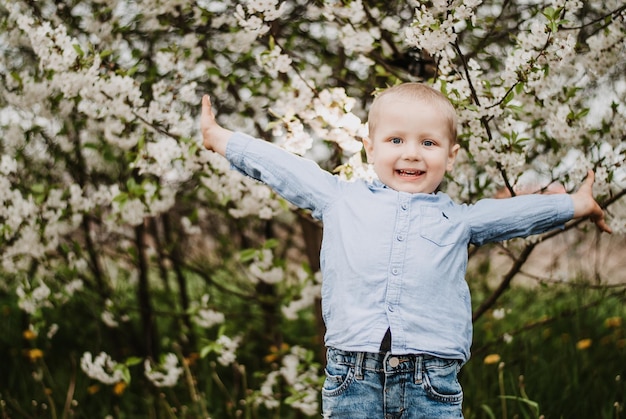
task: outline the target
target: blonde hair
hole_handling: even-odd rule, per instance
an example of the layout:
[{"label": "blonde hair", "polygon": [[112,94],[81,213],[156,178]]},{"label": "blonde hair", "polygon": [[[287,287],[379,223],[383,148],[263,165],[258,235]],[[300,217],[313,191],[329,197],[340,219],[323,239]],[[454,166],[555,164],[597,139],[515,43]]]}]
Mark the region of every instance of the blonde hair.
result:
[{"label": "blonde hair", "polygon": [[447,97],[437,90],[431,87],[421,83],[410,82],[397,85],[389,88],[383,91],[376,96],[369,110],[368,119],[369,132],[371,137],[378,122],[377,114],[379,110],[383,98],[394,95],[411,100],[421,100],[438,107],[447,121],[451,136],[451,144],[455,144],[457,139],[457,118],[455,109]]}]

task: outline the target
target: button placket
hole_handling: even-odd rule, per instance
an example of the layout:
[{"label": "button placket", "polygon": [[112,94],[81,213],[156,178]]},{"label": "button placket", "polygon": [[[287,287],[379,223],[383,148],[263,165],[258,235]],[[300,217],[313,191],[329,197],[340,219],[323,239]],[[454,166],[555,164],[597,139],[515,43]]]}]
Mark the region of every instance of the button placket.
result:
[{"label": "button placket", "polygon": [[[390,326],[394,329],[399,331],[402,329],[401,320],[396,309],[400,301],[402,286],[405,254],[407,245],[406,240],[409,224],[410,203],[411,195],[403,193],[399,193],[398,198],[398,204],[396,212],[396,220],[393,232],[393,239],[391,249],[389,274],[387,285],[386,302],[386,308]],[[394,339],[400,339],[402,342],[402,337],[394,335]]]}]

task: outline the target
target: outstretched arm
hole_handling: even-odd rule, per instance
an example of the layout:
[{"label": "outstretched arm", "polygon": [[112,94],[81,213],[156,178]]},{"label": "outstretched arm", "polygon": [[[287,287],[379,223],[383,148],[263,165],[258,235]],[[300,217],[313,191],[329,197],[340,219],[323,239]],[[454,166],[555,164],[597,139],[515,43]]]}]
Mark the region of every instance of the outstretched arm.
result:
[{"label": "outstretched arm", "polygon": [[233,132],[217,124],[212,108],[210,99],[208,95],[204,95],[202,98],[202,107],[200,123],[203,140],[203,145],[209,150],[215,151],[225,157],[227,143],[233,133]]},{"label": "outstretched arm", "polygon": [[593,171],[589,169],[588,175],[579,189],[579,190],[571,195],[574,205],[574,218],[588,217],[597,225],[600,230],[609,233],[613,232],[607,224],[604,218],[604,213],[602,209],[593,197],[592,191],[592,187],[595,179],[595,175]]}]

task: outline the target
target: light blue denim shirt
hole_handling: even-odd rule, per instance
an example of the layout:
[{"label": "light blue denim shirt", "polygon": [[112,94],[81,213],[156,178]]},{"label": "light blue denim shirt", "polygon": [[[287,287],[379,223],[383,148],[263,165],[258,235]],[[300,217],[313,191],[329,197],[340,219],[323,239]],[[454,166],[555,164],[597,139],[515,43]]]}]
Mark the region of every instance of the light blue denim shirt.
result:
[{"label": "light blue denim shirt", "polygon": [[473,205],[457,205],[445,194],[412,194],[393,190],[378,181],[368,182],[360,180],[347,182],[323,170],[314,162],[292,154],[269,143],[236,132],[229,141],[226,156],[233,166],[242,172],[267,184],[283,197],[298,207],[311,210],[313,217],[322,221],[324,228],[321,254],[322,286],[322,311],[326,326],[325,345],[348,351],[377,352],[387,328],[392,328],[392,354],[426,354],[465,362],[469,359],[472,334],[470,292],[465,279],[469,242],[477,245],[540,233],[556,228],[573,217],[573,204],[570,195],[528,195],[507,199],[484,199]]}]

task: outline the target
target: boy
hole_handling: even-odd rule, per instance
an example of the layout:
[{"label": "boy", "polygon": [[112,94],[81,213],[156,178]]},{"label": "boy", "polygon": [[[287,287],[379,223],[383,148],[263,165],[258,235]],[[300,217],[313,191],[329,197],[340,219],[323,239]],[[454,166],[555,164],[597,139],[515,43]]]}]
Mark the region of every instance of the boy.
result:
[{"label": "boy", "polygon": [[593,175],[591,171],[577,193],[569,195],[530,195],[498,200],[482,200],[473,205],[459,205],[437,190],[446,172],[452,169],[460,145],[456,144],[456,117],[454,108],[441,93],[423,84],[407,83],[386,90],[374,100],[369,113],[369,137],[363,140],[367,156],[377,175],[377,180],[346,182],[322,170],[313,162],[294,155],[270,144],[221,127],[215,121],[208,96],[202,98],[201,128],[205,147],[224,156],[240,171],[267,184],[296,206],[309,209],[324,225],[321,255],[322,285],[322,311],[327,330],[325,337],[327,356],[326,379],[322,389],[323,418],[373,419],[462,418],[462,389],[456,377],[461,365],[468,360],[472,334],[470,295],[465,279],[468,243],[479,244],[539,233],[556,228],[572,218],[590,216],[601,230],[611,232],[604,220],[603,212],[592,196]]}]

